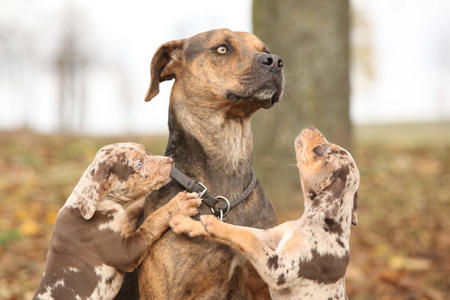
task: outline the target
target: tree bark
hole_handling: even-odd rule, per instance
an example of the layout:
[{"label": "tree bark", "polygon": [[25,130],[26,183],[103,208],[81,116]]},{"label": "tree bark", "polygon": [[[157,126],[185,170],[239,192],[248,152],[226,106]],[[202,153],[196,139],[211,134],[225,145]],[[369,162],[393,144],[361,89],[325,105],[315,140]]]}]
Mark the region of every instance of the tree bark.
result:
[{"label": "tree bark", "polygon": [[282,1],[266,0],[253,0],[253,18],[254,32],[269,48],[271,52],[282,57],[284,64],[284,72],[286,80],[286,88],[282,101],[269,110],[257,112],[253,120],[255,162],[259,177],[266,191],[274,202],[291,200],[292,199],[278,200],[279,197],[290,197],[294,191],[299,191],[298,179],[293,141],[302,129],[313,125],[319,129],[329,141],[346,148],[351,147],[352,128],[349,115],[349,60],[350,54],[349,37],[350,23],[349,19],[350,9],[348,0],[286,0]]}]

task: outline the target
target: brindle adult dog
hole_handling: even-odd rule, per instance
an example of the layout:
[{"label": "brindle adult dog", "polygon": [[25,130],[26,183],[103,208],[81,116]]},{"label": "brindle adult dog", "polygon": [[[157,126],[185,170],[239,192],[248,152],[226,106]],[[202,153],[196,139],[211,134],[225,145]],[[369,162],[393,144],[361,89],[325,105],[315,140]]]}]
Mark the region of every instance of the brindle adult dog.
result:
[{"label": "brindle adult dog", "polygon": [[[209,193],[216,196],[220,195],[232,200],[241,194],[250,183],[252,175],[252,141],[251,116],[261,108],[269,109],[282,97],[284,85],[283,63],[280,57],[272,54],[256,36],[248,33],[220,29],[202,33],[186,39],[167,42],[158,48],[151,62],[151,82],[145,100],[149,101],[159,93],[159,82],[175,79],[171,93],[169,111],[169,139],[165,155],[172,157],[177,168],[207,187]],[[167,231],[154,245],[138,270],[140,297],[147,299],[270,299],[268,287],[246,259],[226,245],[206,240],[202,237],[191,239]],[[258,182],[249,197],[229,212],[226,221],[232,224],[262,228],[270,228],[277,224],[274,208]],[[148,196],[145,207],[145,217],[162,206],[184,188],[173,182]],[[204,203],[201,207],[202,214],[212,213]]]}]

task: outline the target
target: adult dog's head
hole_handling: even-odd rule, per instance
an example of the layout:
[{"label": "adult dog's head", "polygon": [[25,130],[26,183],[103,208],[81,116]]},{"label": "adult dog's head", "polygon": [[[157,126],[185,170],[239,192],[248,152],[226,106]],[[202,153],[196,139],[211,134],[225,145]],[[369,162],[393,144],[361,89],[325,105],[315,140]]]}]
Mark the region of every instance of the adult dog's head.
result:
[{"label": "adult dog's head", "polygon": [[235,107],[239,109],[229,111],[237,114],[252,113],[261,108],[269,108],[279,101],[284,90],[283,62],[279,56],[270,53],[267,47],[255,36],[249,33],[232,31],[227,29],[217,29],[195,35],[189,38],[167,42],[158,48],[151,62],[151,82],[145,100],[149,101],[159,93],[159,83],[166,80],[176,79],[172,89],[171,102],[179,98],[188,98],[190,105],[219,109],[223,107]]}]

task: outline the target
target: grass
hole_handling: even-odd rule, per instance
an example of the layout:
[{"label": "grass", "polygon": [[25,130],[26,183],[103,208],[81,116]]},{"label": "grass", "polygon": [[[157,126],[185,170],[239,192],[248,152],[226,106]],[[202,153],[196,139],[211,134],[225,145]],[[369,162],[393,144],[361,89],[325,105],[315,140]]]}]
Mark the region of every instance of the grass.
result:
[{"label": "grass", "polygon": [[[346,275],[348,295],[352,299],[448,299],[450,294],[450,221],[448,215],[450,208],[450,123],[435,124],[386,125],[358,127],[355,131],[355,143],[351,151],[358,165],[361,175],[361,185],[359,191],[359,225],[352,229],[351,243],[352,259]],[[122,141],[133,141],[143,143],[151,153],[160,154],[164,152],[167,137],[143,137],[99,138],[56,136],[46,136],[25,132],[0,132],[0,206],[0,299],[11,300],[31,298],[43,272],[47,248],[56,215],[98,149],[106,144]],[[304,209],[300,199],[292,206],[281,206],[275,202],[280,221],[297,218]]]}]

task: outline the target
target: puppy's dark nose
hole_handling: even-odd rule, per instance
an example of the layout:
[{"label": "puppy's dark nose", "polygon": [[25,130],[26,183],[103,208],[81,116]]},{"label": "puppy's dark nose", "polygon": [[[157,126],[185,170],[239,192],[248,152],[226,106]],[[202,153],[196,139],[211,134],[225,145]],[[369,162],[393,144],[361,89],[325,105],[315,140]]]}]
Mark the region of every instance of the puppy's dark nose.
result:
[{"label": "puppy's dark nose", "polygon": [[264,54],[259,57],[259,61],[260,65],[269,68],[272,72],[276,72],[280,70],[283,66],[283,60],[279,56],[272,54]]}]

